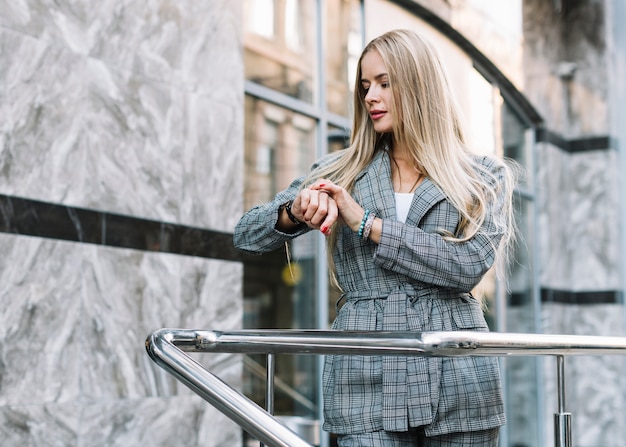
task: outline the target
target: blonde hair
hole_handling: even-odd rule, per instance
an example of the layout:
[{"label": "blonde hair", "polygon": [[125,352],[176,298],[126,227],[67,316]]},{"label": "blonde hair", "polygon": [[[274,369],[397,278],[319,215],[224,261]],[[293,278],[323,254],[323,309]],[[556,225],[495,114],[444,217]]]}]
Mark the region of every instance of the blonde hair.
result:
[{"label": "blonde hair", "polygon": [[[475,156],[466,145],[457,105],[436,51],[432,45],[414,32],[406,30],[393,30],[373,39],[363,50],[358,64],[354,88],[354,112],[350,146],[334,162],[311,173],[309,180],[325,177],[352,192],[357,175],[371,162],[377,152],[387,146],[399,145],[408,149],[415,165],[437,185],[460,214],[460,222],[454,234],[441,230],[442,236],[448,241],[461,242],[471,239],[479,230],[484,222],[489,204],[495,202],[503,190],[506,195],[502,210],[494,219],[499,231],[505,231],[499,245],[505,252],[513,235],[512,196],[514,179],[511,170],[501,162],[505,178],[497,178],[477,161]],[[386,66],[393,100],[387,106],[395,117],[392,134],[379,134],[375,131],[367,110],[364,89],[361,83],[361,65],[364,55],[371,51],[377,51]],[[333,231],[333,237],[329,237],[329,257],[333,274],[332,254],[337,232]]]}]

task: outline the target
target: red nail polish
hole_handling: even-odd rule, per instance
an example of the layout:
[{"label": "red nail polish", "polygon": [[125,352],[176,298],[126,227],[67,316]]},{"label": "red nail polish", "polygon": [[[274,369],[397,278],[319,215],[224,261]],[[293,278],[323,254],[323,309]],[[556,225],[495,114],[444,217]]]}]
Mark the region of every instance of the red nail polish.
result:
[{"label": "red nail polish", "polygon": [[325,234],[327,232],[328,228],[327,226],[322,226],[320,229],[322,232],[323,233]]},{"label": "red nail polish", "polygon": [[321,188],[325,186],[325,183],[320,183],[322,184],[319,184],[320,189]]}]

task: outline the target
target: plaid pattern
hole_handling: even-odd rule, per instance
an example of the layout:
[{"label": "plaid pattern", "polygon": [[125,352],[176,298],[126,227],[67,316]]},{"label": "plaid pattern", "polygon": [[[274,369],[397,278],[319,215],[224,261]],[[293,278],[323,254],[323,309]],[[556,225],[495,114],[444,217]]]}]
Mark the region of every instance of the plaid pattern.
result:
[{"label": "plaid pattern", "polygon": [[495,428],[476,432],[454,433],[433,437],[426,437],[423,431],[419,430],[413,430],[406,432],[391,432],[381,431],[369,433],[353,435],[344,435],[338,437],[338,446],[341,447],[498,447],[499,432],[499,428]]},{"label": "plaid pattern", "polygon": [[[405,224],[397,222],[389,156],[381,150],[357,180],[353,195],[360,204],[384,220],[380,244],[365,242],[347,227],[340,227],[336,249],[333,254],[345,302],[332,326],[335,330],[414,331],[488,330],[479,304],[469,293],[495,261],[495,249],[501,237],[493,221],[499,217],[499,203],[493,203],[479,234],[466,243],[445,242],[437,232],[442,228],[454,233],[460,216],[435,184],[426,178],[417,190]],[[400,432],[422,426],[427,437],[458,432],[475,432],[497,427],[505,423],[497,359],[484,357],[442,358],[383,356],[348,356],[328,355],[324,372],[324,430],[339,434],[365,433],[383,430]],[[303,179],[298,179],[271,202],[254,208],[244,215],[235,229],[234,240],[238,249],[254,253],[280,248],[284,242],[299,235],[284,234],[274,229],[279,205],[294,197]],[[495,160],[485,157],[478,160],[497,176],[499,172]]]}]

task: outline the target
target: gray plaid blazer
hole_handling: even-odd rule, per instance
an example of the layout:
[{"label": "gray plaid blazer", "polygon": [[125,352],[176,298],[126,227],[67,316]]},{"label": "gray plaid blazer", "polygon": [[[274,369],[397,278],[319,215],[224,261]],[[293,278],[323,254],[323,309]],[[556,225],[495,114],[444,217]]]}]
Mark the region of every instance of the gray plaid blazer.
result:
[{"label": "gray plaid blazer", "polygon": [[[444,241],[437,231],[443,229],[454,233],[459,221],[458,213],[435,184],[426,177],[416,192],[405,224],[397,221],[389,158],[386,151],[380,150],[367,168],[358,176],[353,193],[357,202],[384,220],[380,244],[365,242],[345,226],[335,229],[339,234],[334,256],[338,279],[343,291],[342,305],[331,328],[337,330],[397,331],[420,331],[488,330],[479,302],[469,294],[494,262],[496,248],[502,235],[495,224],[501,203],[493,203],[480,232],[468,242],[452,243]],[[359,433],[382,430],[405,431],[412,427],[424,426],[427,436],[456,432],[483,430],[503,425],[505,421],[497,359],[485,357],[431,358],[421,357],[328,355],[324,370],[324,429],[337,434]],[[252,253],[261,253],[283,247],[284,242],[310,230],[306,228],[295,234],[286,234],[274,229],[280,204],[294,198],[303,180],[299,178],[270,202],[254,207],[244,215],[235,228],[234,243],[238,249]],[[479,156],[478,161],[498,178],[501,174],[501,161]],[[329,155],[318,163],[328,163],[337,155]]]}]

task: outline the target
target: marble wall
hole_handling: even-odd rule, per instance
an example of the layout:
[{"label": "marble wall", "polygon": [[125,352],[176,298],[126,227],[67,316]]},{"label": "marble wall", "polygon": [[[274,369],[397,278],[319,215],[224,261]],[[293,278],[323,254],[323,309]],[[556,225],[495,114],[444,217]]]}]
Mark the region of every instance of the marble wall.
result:
[{"label": "marble wall", "polygon": [[[243,75],[240,2],[221,0],[198,2],[190,0],[14,1],[0,0],[0,195],[99,211],[219,232],[230,232],[242,211]],[[220,446],[241,445],[241,429],[151,362],[145,353],[144,340],[151,331],[163,327],[232,329],[242,327],[241,262],[86,243],[23,235],[13,229],[0,234],[0,444],[10,446]],[[229,354],[197,358],[229,383],[239,386],[242,359]],[[27,211],[35,222],[46,225],[42,207]],[[1,208],[4,228],[11,228],[11,209]]]},{"label": "marble wall", "polygon": [[[608,62],[613,55],[609,49],[614,45],[610,21],[611,1],[595,0],[575,2],[544,2],[540,0],[523,0],[525,93],[545,120],[545,127],[538,135],[535,149],[537,173],[537,244],[540,269],[537,274],[542,295],[540,331],[544,333],[619,336],[626,335],[626,311],[623,301],[623,278],[624,188],[619,167],[622,163],[624,142],[620,140],[620,130],[609,118],[621,113],[620,106],[610,98],[618,91],[607,80],[616,77],[615,66]],[[626,436],[623,414],[626,410],[626,391],[623,372],[626,366],[626,356],[586,356],[565,359],[566,408],[572,415],[574,445],[581,447],[622,447]],[[556,386],[556,363],[549,358],[543,364],[543,391],[546,422],[545,445],[553,444],[553,426],[551,418],[557,407]]]},{"label": "marble wall", "polygon": [[[619,187],[615,168],[618,164],[618,152],[612,149],[573,153],[568,153],[549,144],[540,144],[538,149],[538,182],[542,190],[539,196],[539,242],[541,265],[540,283],[544,292],[541,319],[541,332],[556,334],[626,336],[625,309],[619,298],[621,259],[622,254],[619,249],[620,227]],[[621,447],[626,436],[626,427],[621,416],[626,410],[626,395],[623,371],[626,367],[626,356],[586,356],[567,358],[565,363],[566,411],[572,412],[574,445],[585,447]],[[556,381],[556,363],[551,359],[546,359],[543,364],[545,414],[550,418],[557,410]],[[553,439],[553,423],[546,425],[546,442]]]}]

